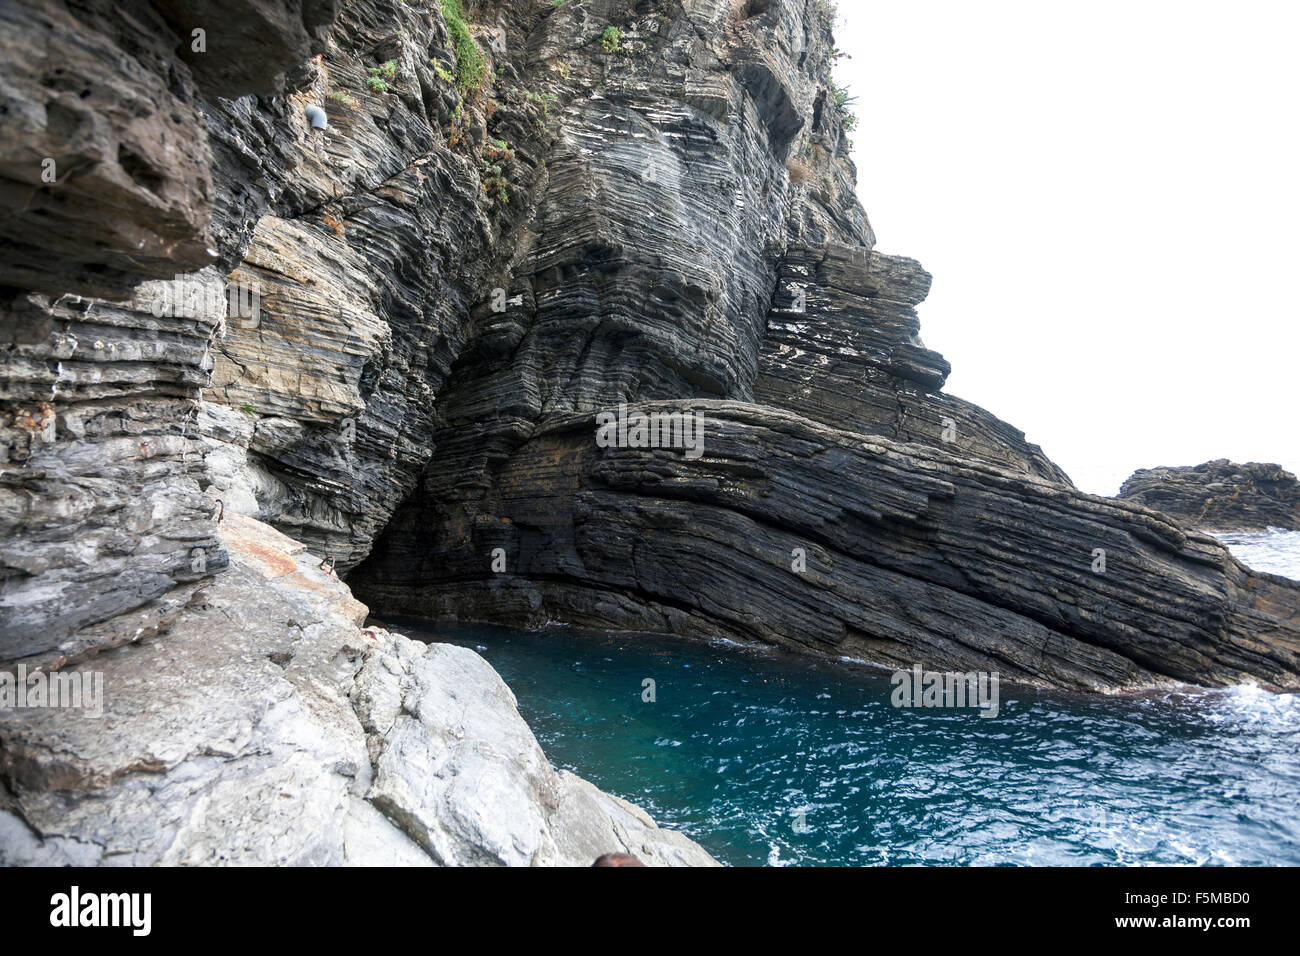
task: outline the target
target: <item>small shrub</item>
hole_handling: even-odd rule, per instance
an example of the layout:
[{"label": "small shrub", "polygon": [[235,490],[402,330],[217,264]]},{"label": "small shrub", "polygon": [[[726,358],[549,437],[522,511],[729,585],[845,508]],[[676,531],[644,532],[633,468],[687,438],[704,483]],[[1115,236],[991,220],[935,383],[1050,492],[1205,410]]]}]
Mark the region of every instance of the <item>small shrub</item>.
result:
[{"label": "small shrub", "polygon": [[613,53],[619,50],[621,42],[621,34],[618,28],[611,25],[606,28],[603,33],[601,39],[602,47],[606,53]]},{"label": "small shrub", "polygon": [[480,174],[481,188],[484,194],[495,197],[501,204],[509,203],[508,182],[504,166],[515,159],[515,153],[506,140],[494,139],[485,144],[482,151],[482,165]]},{"label": "small shrub", "polygon": [[397,66],[396,60],[388,60],[379,66],[370,68],[368,77],[366,81],[367,86],[372,93],[379,94],[388,92],[390,83],[395,81]]},{"label": "small shrub", "polygon": [[465,114],[462,103],[458,103],[453,112],[450,119],[450,127],[448,135],[448,148],[453,149],[466,140],[469,128],[469,119]]},{"label": "small shrub", "polygon": [[511,88],[522,96],[527,102],[540,105],[544,115],[549,115],[549,105],[559,101],[556,95],[548,92],[539,94],[528,90],[516,88]]},{"label": "small shrub", "polygon": [[857,119],[848,106],[857,98],[850,95],[847,89],[839,87],[832,78],[828,84],[832,104],[841,121],[842,128],[848,133],[857,127]]},{"label": "small shrub", "polygon": [[430,59],[430,64],[439,80],[449,84],[455,84],[456,80],[456,76],[447,70],[436,60]]}]

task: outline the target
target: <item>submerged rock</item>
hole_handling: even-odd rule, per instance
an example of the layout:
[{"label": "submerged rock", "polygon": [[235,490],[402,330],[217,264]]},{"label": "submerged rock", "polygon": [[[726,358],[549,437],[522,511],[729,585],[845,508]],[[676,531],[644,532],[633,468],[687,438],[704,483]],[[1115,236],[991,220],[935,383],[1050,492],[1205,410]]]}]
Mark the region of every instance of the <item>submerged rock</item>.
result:
[{"label": "submerged rock", "polygon": [[1138,470],[1122,484],[1118,497],[1170,515],[1193,527],[1209,531],[1266,531],[1269,527],[1300,531],[1300,480],[1277,464],[1252,462],[1244,464],[1219,459],[1194,466],[1166,467]]},{"label": "submerged rock", "polygon": [[514,696],[486,661],[468,649],[446,644],[422,644],[382,629],[361,627],[367,609],[300,544],[253,520],[232,514],[220,526],[231,565],[181,611],[165,638],[107,651],[67,672],[103,674],[102,717],[74,708],[0,709],[0,864],[586,865],[603,853],[633,853],[651,865],[713,865],[712,857],[684,835],[657,827],[643,811],[550,764],[516,708]]}]

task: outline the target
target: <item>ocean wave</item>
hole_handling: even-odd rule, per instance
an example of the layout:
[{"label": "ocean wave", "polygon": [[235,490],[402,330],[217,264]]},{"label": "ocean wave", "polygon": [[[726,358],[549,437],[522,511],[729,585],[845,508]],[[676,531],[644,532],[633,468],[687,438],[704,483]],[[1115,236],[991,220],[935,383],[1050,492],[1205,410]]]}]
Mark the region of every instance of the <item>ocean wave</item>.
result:
[{"label": "ocean wave", "polygon": [[1217,533],[1213,535],[1227,546],[1233,555],[1254,570],[1266,572],[1300,580],[1300,532],[1271,527],[1266,532],[1248,533]]}]

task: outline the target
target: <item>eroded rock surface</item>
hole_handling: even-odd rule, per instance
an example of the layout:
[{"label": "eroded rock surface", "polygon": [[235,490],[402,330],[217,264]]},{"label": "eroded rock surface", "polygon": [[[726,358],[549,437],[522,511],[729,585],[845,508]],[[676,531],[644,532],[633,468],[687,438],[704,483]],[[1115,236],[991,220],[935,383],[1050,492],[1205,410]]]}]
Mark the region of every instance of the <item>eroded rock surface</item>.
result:
[{"label": "eroded rock surface", "polygon": [[1170,467],[1138,470],[1123,483],[1118,497],[1170,515],[1190,526],[1210,531],[1264,531],[1271,527],[1300,531],[1300,483],[1295,476],[1277,464],[1252,462],[1244,464],[1219,459],[1194,466]]},{"label": "eroded rock surface", "polygon": [[[742,403],[698,402],[683,406],[705,414],[704,456],[693,460],[680,451],[596,447],[594,415],[570,418],[541,428],[498,472],[474,515],[443,508],[433,488],[404,505],[369,565],[356,576],[364,591],[388,610],[437,618],[487,618],[523,627],[561,620],[602,627],[750,639],[905,668],[918,660],[959,671],[995,666],[1006,680],[1108,692],[1179,681],[1212,686],[1256,679],[1277,687],[1300,687],[1300,604],[1296,582],[1247,570],[1214,538],[1186,530],[1164,515],[924,445],[831,429],[785,411]],[[484,557],[497,548],[504,554],[505,573],[491,573]],[[647,403],[629,411],[676,411],[678,403]]]},{"label": "eroded rock surface", "polygon": [[642,811],[571,774],[554,770],[516,709],[514,696],[488,664],[471,650],[444,644],[425,645],[380,629],[362,629],[366,608],[300,544],[253,520],[232,514],[220,525],[231,566],[185,605],[165,637],[99,653],[92,661],[66,671],[103,674],[103,715],[97,719],[74,709],[0,709],[0,859],[2,864],[221,865],[588,865],[604,852],[630,852],[650,865],[714,865],[713,858],[682,834],[659,828]]},{"label": "eroded rock surface", "polygon": [[[798,2],[631,5],[613,0],[480,3],[462,23],[436,5],[364,0],[344,5],[276,0],[208,35],[240,62],[196,61],[183,34],[211,5],[161,0],[136,18],[111,5],[67,27],[136,51],[117,98],[142,97],[137,118],[103,105],[99,142],[128,142],[140,117],[194,117],[189,179],[123,195],[125,218],[167,224],[178,252],[157,259],[130,236],[25,229],[16,241],[47,244],[41,277],[14,272],[0,318],[5,363],[0,478],[2,659],[57,665],[164,630],[198,585],[225,566],[214,519],[222,509],[267,521],[330,560],[375,605],[510,622],[558,619],[729,633],[880,661],[999,666],[1031,682],[1115,690],[1173,679],[1294,686],[1295,588],[1245,573],[1210,542],[1139,506],[1098,505],[1009,424],[943,391],[948,363],[920,341],[917,311],[930,283],[919,263],[882,254],[855,194],[846,115],[829,77],[835,49],[824,5]],[[698,461],[635,448],[596,450],[586,420],[601,409],[679,399],[704,403],[722,429]],[[152,307],[170,283],[143,283],[118,300],[90,299],[208,262],[196,281],[261,289],[255,322],[207,311],[158,317]],[[14,23],[34,37],[5,62],[10,84],[32,102],[71,93],[48,68],[65,34],[41,29],[67,8],[48,0]],[[763,563],[801,547],[844,579],[768,582]],[[48,150],[78,139],[32,107],[13,138]],[[73,219],[102,216],[71,180],[48,190]],[[717,520],[715,561],[696,582],[681,577]],[[180,219],[158,218],[157,192],[182,195]],[[867,447],[898,458],[883,486]],[[303,110],[323,106],[330,126],[312,130]],[[118,176],[106,158],[95,158],[84,175]],[[496,547],[508,552],[507,577],[492,571]],[[455,36],[468,36],[476,57],[457,56]],[[1105,573],[1091,570],[1098,549],[1110,557]],[[716,459],[715,442],[740,442]]]}]

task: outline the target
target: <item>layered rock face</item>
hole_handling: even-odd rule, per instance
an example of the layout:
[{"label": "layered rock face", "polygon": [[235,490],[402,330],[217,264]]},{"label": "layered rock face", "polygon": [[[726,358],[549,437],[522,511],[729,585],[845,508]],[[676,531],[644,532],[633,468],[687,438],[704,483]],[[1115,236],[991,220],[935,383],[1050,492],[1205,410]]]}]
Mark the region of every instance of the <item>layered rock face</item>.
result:
[{"label": "layered rock face", "polygon": [[850,247],[834,244],[812,247],[792,243],[782,260],[779,283],[765,331],[754,393],[757,402],[791,410],[818,423],[859,433],[924,444],[1070,486],[1070,479],[1019,431],[976,406],[940,392],[950,369],[943,357],[920,343],[917,307],[929,292],[930,276],[913,260],[881,254],[864,246]]},{"label": "layered rock face", "polygon": [[[707,110],[677,87],[671,66],[635,65],[639,87],[600,91],[599,101],[633,102],[644,115],[672,115],[684,100],[711,135],[685,168],[709,167],[721,153],[751,182],[780,181],[784,232],[777,254],[758,263],[767,297],[762,327],[747,324],[751,266],[719,265],[718,233],[737,222],[751,248],[768,237],[745,223],[748,195],[736,196],[737,213],[716,207],[689,176],[673,179],[711,228],[682,221],[680,204],[656,191],[662,176],[653,130],[644,135],[654,176],[639,184],[615,160],[628,147],[586,113],[570,108],[559,120],[559,141],[586,140],[584,191],[610,197],[597,210],[565,196],[562,219],[543,201],[531,253],[510,279],[523,300],[469,345],[440,396],[435,458],[351,582],[373,605],[398,612],[536,626],[552,621],[760,640],[881,663],[992,669],[1024,682],[1102,690],[1134,688],[1176,679],[1211,685],[1250,679],[1290,688],[1300,680],[1300,602],[1293,584],[1246,571],[1218,544],[1155,516],[1077,494],[1064,474],[1014,428],[942,391],[948,363],[920,342],[916,311],[930,278],[914,261],[881,254],[842,177],[849,174],[841,116],[828,104],[823,47],[792,40],[822,32],[809,11],[774,3],[755,16],[721,21],[706,33],[718,61],[709,85],[730,108]],[[597,447],[593,412],[687,396],[707,420],[703,457],[694,461],[681,451]],[[662,294],[664,271],[695,286],[698,269],[661,238],[661,219],[699,251],[721,292],[703,298]],[[785,55],[787,68],[768,70],[781,95],[735,63],[756,49]],[[570,236],[613,230],[614,248],[573,250]],[[792,135],[769,121],[786,101],[803,122]],[[822,163],[811,176],[780,169],[792,156]],[[629,289],[648,319],[628,325]],[[721,11],[701,4],[686,9],[697,18]],[[554,249],[568,265],[557,288]],[[712,309],[721,322],[700,330]],[[696,48],[691,63],[711,62]]]},{"label": "layered rock face", "polygon": [[[326,30],[327,4],[265,4],[241,26],[209,27],[221,44],[258,25],[245,63],[207,62],[184,39],[193,17],[171,2],[137,16],[97,3],[87,26],[42,27],[68,12],[53,0],[14,22],[29,38],[8,63],[24,121],[5,142],[80,142],[47,106],[73,96],[54,63],[79,28],[137,59],[97,95],[140,104],[130,116],[105,99],[93,113],[104,132],[83,176],[128,177],[144,144],[111,161],[113,143],[173,144],[167,124],[180,116],[194,170],[178,162],[121,200],[155,235],[106,235],[74,224],[110,218],[72,176],[49,186],[65,227],[14,233],[16,264],[45,243],[45,267],[6,274],[3,506],[3,657],[53,665],[166,629],[225,558],[214,531],[222,508],[265,520],[335,565],[377,610],[533,624],[551,619],[742,636],[878,661],[1003,670],[1029,682],[1112,690],[1174,680],[1298,684],[1296,587],[1243,569],[1220,546],[1149,511],[1085,496],[1016,429],[942,391],[948,363],[921,343],[916,312],[930,279],[914,261],[881,254],[855,194],[844,111],[828,78],[834,51],[824,4],[793,1],[628,4],[607,0],[481,3],[462,18],[459,6],[371,0],[344,5]],[[595,445],[594,413],[684,400],[705,416],[704,453]],[[177,297],[176,282],[138,283],[201,267],[194,281],[260,290],[255,316],[154,308]],[[5,158],[8,209],[27,209],[41,174],[38,155]],[[303,109],[323,106],[330,126],[312,130]],[[99,486],[95,466],[119,462]]]},{"label": "layered rock face", "polygon": [[[5,7],[16,25],[3,142],[14,154],[3,168],[14,236],[41,248],[12,254],[10,262],[39,261],[39,277],[12,272],[1,312],[4,417],[0,421],[0,524],[3,528],[0,634],[8,644],[1,656],[56,663],[164,628],[194,582],[224,567],[213,520],[223,506],[271,517],[346,568],[357,561],[429,457],[433,394],[463,344],[468,289],[484,280],[493,228],[472,161],[438,148],[457,95],[435,76],[427,48],[446,54],[447,32],[438,11],[397,4],[353,5],[334,29],[348,46],[329,62],[287,61],[301,91],[231,100],[204,94],[180,53],[145,53],[189,49],[169,27],[181,5],[166,5],[166,19],[102,4],[84,24],[53,2],[21,12]],[[197,185],[164,180],[122,195],[107,193],[93,177],[121,177],[103,153],[79,166],[65,162],[52,136],[91,146],[55,123],[74,66],[90,95],[76,94],[104,142],[158,141],[157,166],[173,179],[198,163]],[[240,44],[240,27],[198,10],[186,22],[201,23],[253,89],[272,82],[287,68],[277,52],[302,45],[314,7],[292,15],[277,6],[285,33]],[[159,230],[169,222],[158,203],[186,190],[187,217],[160,240],[101,232],[136,217]],[[387,94],[364,94],[370,61],[401,55],[402,77]],[[148,35],[111,54],[129,65],[82,64],[77,52],[126,33]],[[256,315],[228,317],[226,291],[257,288]],[[67,224],[41,230],[19,219],[57,201]],[[328,137],[308,127],[305,104],[324,102],[336,122]],[[42,173],[41,153],[55,157],[56,181],[31,192],[21,182]],[[93,299],[67,294],[77,290],[121,298]],[[183,117],[181,141],[172,136],[175,117]],[[190,256],[178,234],[204,253]],[[167,160],[183,146],[185,163]]]},{"label": "layered rock face", "polygon": [[1300,483],[1295,476],[1276,464],[1252,462],[1240,465],[1224,458],[1194,466],[1139,469],[1122,484],[1118,497],[1170,515],[1193,527],[1214,531],[1264,531],[1271,527],[1300,531]]},{"label": "layered rock face", "polygon": [[[431,617],[488,617],[521,626],[540,626],[551,620],[700,637],[755,638],[797,649],[906,667],[921,659],[963,671],[993,666],[1009,681],[1103,691],[1151,686],[1171,679],[1205,685],[1248,680],[1295,687],[1300,648],[1295,583],[1247,570],[1211,537],[1187,531],[1165,516],[928,447],[827,428],[788,412],[742,402],[647,403],[631,409],[651,415],[685,408],[705,416],[704,455],[694,460],[679,451],[597,447],[595,415],[572,417],[547,424],[499,472],[481,507],[506,519],[451,527],[455,515],[418,525],[419,513],[438,515],[426,499],[399,513],[405,526],[379,544],[384,578],[364,586],[377,604]],[[483,557],[497,547],[504,555],[504,574],[482,574]]]}]

